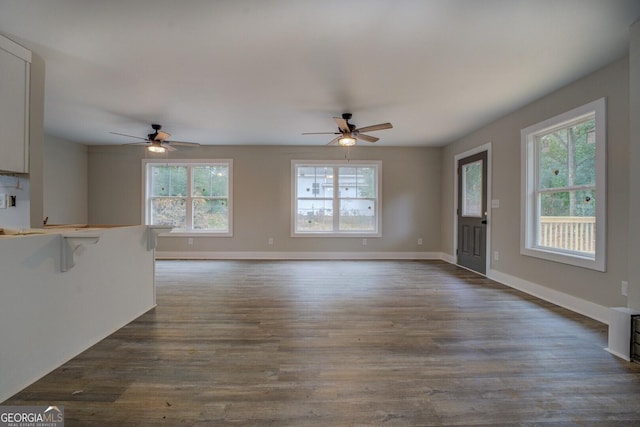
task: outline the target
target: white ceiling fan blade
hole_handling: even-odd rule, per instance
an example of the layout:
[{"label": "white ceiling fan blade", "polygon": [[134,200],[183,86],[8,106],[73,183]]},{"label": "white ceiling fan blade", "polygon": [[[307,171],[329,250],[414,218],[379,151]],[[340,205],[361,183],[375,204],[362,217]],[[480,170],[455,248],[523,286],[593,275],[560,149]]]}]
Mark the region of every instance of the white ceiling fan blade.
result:
[{"label": "white ceiling fan blade", "polygon": [[164,142],[165,141],[171,136],[169,133],[159,130],[158,129],[157,134],[154,139],[156,141]]},{"label": "white ceiling fan blade", "polygon": [[176,141],[170,140],[172,141],[163,141],[166,143],[177,146],[193,146],[191,147],[201,146],[201,144],[200,143],[181,141]]},{"label": "white ceiling fan blade", "polygon": [[379,140],[379,138],[363,134],[359,133],[354,133],[353,136],[357,139],[366,141],[372,143],[374,143]]},{"label": "white ceiling fan blade", "polygon": [[342,136],[342,134],[339,134],[341,135],[337,137],[332,140],[328,143],[326,144],[329,145],[336,144],[338,141]]},{"label": "white ceiling fan blade", "polygon": [[351,130],[347,122],[344,118],[335,117],[333,118],[338,126],[338,127],[343,133],[347,132],[345,133],[351,132]]},{"label": "white ceiling fan blade", "polygon": [[160,145],[169,151],[174,151],[178,150],[176,148],[171,146],[170,144],[166,143],[161,143]]},{"label": "white ceiling fan blade", "polygon": [[149,139],[136,136],[124,134],[113,132],[108,132],[111,134],[123,136],[132,138],[139,139],[145,141],[149,141],[147,140]]},{"label": "white ceiling fan blade", "polygon": [[393,127],[391,123],[382,123],[380,124],[363,127],[356,130],[362,132],[367,132],[380,130],[389,129]]}]

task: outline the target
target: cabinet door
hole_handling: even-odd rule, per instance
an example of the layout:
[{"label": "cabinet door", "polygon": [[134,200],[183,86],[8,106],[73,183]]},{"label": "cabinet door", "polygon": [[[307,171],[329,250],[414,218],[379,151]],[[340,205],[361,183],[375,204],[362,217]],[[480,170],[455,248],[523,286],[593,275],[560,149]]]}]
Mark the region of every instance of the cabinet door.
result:
[{"label": "cabinet door", "polygon": [[29,113],[28,109],[29,95],[29,63],[23,59],[5,50],[0,47],[0,170],[24,173],[28,172],[28,137],[29,125],[28,121]]}]

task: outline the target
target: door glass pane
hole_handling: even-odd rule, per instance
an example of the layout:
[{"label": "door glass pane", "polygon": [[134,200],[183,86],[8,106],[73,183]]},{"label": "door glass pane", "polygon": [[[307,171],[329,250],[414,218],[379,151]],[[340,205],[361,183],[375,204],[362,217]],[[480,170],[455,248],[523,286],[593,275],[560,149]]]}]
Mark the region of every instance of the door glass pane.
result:
[{"label": "door glass pane", "polygon": [[482,201],[483,197],[482,190],[482,178],[483,161],[478,159],[478,161],[463,165],[462,168],[462,216],[469,217],[482,217]]}]

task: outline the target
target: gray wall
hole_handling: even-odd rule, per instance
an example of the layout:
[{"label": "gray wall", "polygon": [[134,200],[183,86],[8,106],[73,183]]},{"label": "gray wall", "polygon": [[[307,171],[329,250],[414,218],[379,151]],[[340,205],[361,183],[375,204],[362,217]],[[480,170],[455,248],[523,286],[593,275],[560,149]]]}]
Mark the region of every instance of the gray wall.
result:
[{"label": "gray wall", "polygon": [[628,248],[629,264],[629,292],[628,307],[640,310],[640,258],[637,242],[640,242],[640,205],[640,20],[635,22],[631,29],[630,54],[630,146],[629,193],[629,231],[628,238],[629,244]]},{"label": "gray wall", "polygon": [[43,180],[44,210],[44,216],[49,218],[48,224],[83,224],[88,222],[88,154],[86,145],[74,143],[61,139],[46,135],[44,146]]},{"label": "gray wall", "polygon": [[[233,237],[195,237],[191,246],[184,237],[168,237],[160,239],[158,249],[162,251],[267,251],[290,252],[297,251],[406,252],[439,252],[441,247],[440,234],[441,148],[427,148],[355,147],[351,149],[351,160],[382,160],[382,238],[368,238],[368,245],[363,247],[361,238],[294,238],[290,236],[291,196],[291,160],[343,160],[346,151],[337,147],[241,146],[204,146],[196,149],[185,149],[171,153],[170,158],[233,159],[233,200],[234,224]],[[137,224],[141,222],[142,160],[147,154],[143,148],[91,146],[89,150],[89,219],[91,223],[110,224]],[[423,246],[417,246],[417,238],[423,238]],[[274,245],[266,244],[269,238],[274,238]]]},{"label": "gray wall", "polygon": [[[453,243],[453,233],[454,155],[492,141],[493,158],[492,167],[493,179],[492,198],[500,200],[500,208],[492,210],[492,251],[500,251],[500,260],[491,262],[491,269],[604,306],[626,306],[626,298],[620,294],[620,281],[628,278],[627,259],[629,164],[629,76],[628,59],[622,59],[482,128],[468,136],[447,146],[443,152],[442,225],[442,251],[453,256],[455,249]],[[521,129],[602,97],[607,97],[607,224],[607,271],[603,273],[531,257],[520,255],[520,206],[521,200],[520,133]]]}]

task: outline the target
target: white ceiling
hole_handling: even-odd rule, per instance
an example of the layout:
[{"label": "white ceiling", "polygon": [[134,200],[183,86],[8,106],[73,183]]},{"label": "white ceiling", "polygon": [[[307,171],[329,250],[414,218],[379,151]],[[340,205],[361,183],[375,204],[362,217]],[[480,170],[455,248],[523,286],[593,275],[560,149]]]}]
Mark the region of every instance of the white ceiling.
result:
[{"label": "white ceiling", "polygon": [[391,121],[395,128],[376,132],[381,146],[439,146],[460,137],[497,118],[619,58],[628,51],[629,27],[640,15],[640,0],[220,0],[0,0],[0,32],[34,51],[46,61],[45,129],[48,134],[87,144],[119,144],[131,141],[110,131],[145,137],[152,123],[161,123],[175,140],[214,144],[324,145],[332,136],[301,136],[302,132],[335,131],[332,117],[347,111],[353,113],[352,123],[363,126]]}]

